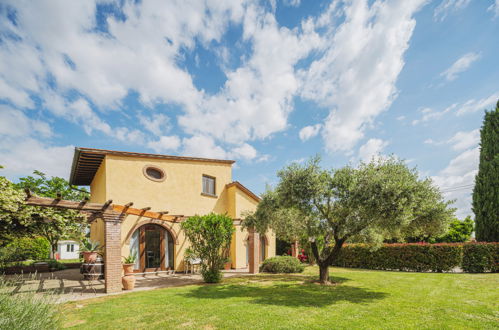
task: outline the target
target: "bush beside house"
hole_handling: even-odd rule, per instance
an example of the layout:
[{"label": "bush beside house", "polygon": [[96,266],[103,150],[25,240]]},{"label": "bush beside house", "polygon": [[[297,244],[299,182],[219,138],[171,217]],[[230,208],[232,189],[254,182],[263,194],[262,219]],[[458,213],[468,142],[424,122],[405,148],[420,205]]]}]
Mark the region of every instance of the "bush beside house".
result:
[{"label": "bush beside house", "polygon": [[278,273],[300,273],[304,271],[305,266],[297,258],[289,256],[277,256],[264,260],[261,266],[261,272]]},{"label": "bush beside house", "polygon": [[333,262],[333,266],[382,270],[423,271],[431,271],[435,272],[450,271],[458,266],[467,272],[497,272],[499,260],[499,243],[448,243],[432,244],[410,243],[408,244],[386,244],[378,249],[374,249],[370,246],[362,244],[353,244],[345,246],[342,250],[340,256]]}]

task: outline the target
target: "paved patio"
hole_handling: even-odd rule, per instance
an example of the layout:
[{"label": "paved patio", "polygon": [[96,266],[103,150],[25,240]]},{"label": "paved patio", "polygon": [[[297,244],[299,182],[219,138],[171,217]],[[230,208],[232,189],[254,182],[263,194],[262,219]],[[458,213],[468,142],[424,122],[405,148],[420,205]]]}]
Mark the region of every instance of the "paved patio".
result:
[{"label": "paved patio", "polygon": [[[104,286],[104,280],[96,280],[94,281],[84,280],[78,269],[69,269],[50,273],[27,274],[21,275],[7,275],[6,277],[16,282],[12,289],[13,294],[28,292],[36,292],[38,293],[51,292],[58,294],[58,301],[61,302],[73,301],[92,298],[109,295],[105,293]],[[173,287],[203,283],[202,278],[200,274],[188,274],[180,273],[174,274],[158,273],[156,274],[136,275],[136,283],[134,291],[123,291],[115,294],[119,294],[169,287]],[[247,269],[239,270],[224,271],[224,277],[229,277],[245,275],[249,275]]]}]

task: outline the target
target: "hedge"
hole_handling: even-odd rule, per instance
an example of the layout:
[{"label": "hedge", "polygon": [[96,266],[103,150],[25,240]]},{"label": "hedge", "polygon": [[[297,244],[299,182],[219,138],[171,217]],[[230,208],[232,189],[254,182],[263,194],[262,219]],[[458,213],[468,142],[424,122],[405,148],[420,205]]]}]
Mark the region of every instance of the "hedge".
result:
[{"label": "hedge", "polygon": [[261,272],[278,273],[299,273],[303,272],[305,267],[297,258],[290,256],[275,256],[277,257],[272,257],[264,260],[261,266]]},{"label": "hedge", "polygon": [[333,263],[334,266],[354,268],[385,270],[417,271],[420,272],[428,271],[437,272],[450,271],[458,267],[462,268],[465,272],[498,272],[499,250],[499,243],[441,243],[437,244],[417,243],[409,244],[384,244],[380,249],[374,249],[369,246],[361,244],[350,244],[342,248],[340,255]]},{"label": "hedge", "polygon": [[465,244],[463,248],[463,258],[462,267],[465,272],[475,273],[490,272],[499,272],[499,243],[478,243],[474,244]]}]

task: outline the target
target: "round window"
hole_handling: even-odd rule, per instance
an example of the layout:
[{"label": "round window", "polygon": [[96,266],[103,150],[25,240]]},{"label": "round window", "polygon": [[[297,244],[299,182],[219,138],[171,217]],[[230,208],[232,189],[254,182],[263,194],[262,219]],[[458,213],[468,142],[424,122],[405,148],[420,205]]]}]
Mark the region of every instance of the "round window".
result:
[{"label": "round window", "polygon": [[165,180],[166,176],[164,172],[161,168],[155,166],[147,165],[146,165],[143,170],[144,175],[149,179],[155,181],[160,182]]}]

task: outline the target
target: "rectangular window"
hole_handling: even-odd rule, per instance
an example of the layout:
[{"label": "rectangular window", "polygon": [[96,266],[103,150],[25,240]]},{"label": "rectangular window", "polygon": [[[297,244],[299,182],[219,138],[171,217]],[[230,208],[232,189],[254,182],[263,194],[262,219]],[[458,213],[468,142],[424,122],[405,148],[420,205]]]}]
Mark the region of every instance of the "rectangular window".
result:
[{"label": "rectangular window", "polygon": [[202,193],[215,196],[216,195],[215,186],[216,179],[213,177],[205,175],[203,175],[202,180]]},{"label": "rectangular window", "polygon": [[67,244],[66,247],[66,251],[69,252],[74,252],[74,244]]}]

